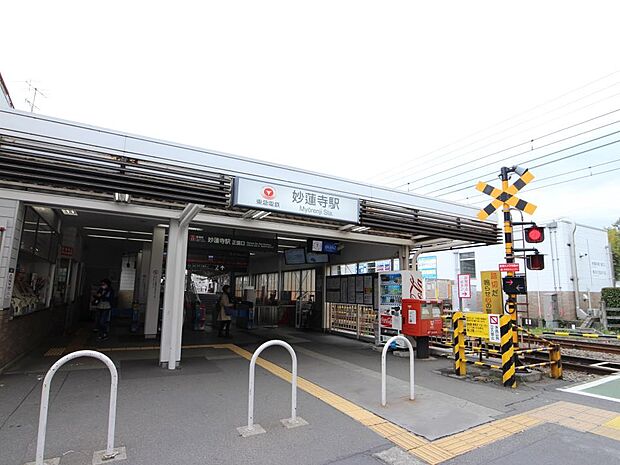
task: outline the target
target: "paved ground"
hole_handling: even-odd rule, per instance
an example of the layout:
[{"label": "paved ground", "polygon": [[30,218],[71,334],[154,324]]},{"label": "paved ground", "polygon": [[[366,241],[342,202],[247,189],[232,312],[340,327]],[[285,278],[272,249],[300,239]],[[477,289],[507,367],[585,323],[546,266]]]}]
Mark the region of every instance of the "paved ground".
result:
[{"label": "paved ground", "polygon": [[[380,407],[380,355],[364,343],[330,335],[263,329],[250,332],[236,332],[231,342],[235,349],[196,348],[184,349],[182,369],[170,371],[157,367],[158,351],[128,349],[144,342],[132,337],[106,342],[104,349],[127,348],[108,352],[120,372],[116,442],[127,448],[127,464],[345,464],[496,463],[509,464],[526,463],[567,464],[578,463],[613,463],[620,460],[620,429],[604,425],[620,415],[620,403],[557,391],[567,383],[549,380],[511,390],[494,384],[457,380],[437,373],[451,364],[445,359],[416,361],[416,401],[408,402],[408,359],[388,356],[388,407]],[[80,358],[56,374],[52,388],[46,457],[62,456],[61,465],[91,464],[93,451],[105,448],[109,374],[99,362]],[[0,465],[20,465],[34,459],[41,383],[40,378],[58,357],[42,357],[48,346],[21,361],[0,378]],[[285,381],[291,363],[287,352],[279,348],[268,348],[256,373],[255,420],[267,430],[267,434],[242,439],[236,431],[247,419],[247,357],[264,339],[285,338],[295,347],[299,360],[298,414],[309,422],[308,426],[287,430],[278,421],[290,415],[290,384]],[[183,342],[195,345],[224,341],[206,335],[190,334]],[[95,341],[83,334],[82,343],[87,346]]]}]

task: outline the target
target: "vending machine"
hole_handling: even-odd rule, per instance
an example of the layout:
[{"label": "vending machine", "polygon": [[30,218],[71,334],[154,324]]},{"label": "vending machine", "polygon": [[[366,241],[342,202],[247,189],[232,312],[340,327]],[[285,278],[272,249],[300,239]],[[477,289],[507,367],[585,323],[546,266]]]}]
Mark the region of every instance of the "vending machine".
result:
[{"label": "vending machine", "polygon": [[424,290],[423,279],[421,273],[416,271],[393,271],[391,272],[381,272],[378,276],[378,303],[379,310],[377,328],[375,336],[375,341],[377,345],[382,345],[391,337],[402,333],[402,303],[403,299],[424,299]]}]

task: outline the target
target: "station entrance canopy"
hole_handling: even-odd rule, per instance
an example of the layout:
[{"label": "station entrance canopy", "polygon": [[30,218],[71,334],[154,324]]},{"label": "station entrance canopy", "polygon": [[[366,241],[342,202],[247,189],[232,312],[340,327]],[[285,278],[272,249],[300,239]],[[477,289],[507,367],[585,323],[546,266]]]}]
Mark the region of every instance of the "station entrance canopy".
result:
[{"label": "station entrance canopy", "polygon": [[[337,237],[355,241],[409,246],[412,250],[427,251],[498,243],[500,238],[495,215],[484,222],[475,218],[478,209],[450,202],[269,163],[102,129],[8,109],[0,109],[0,196],[59,207],[75,205],[92,210],[131,213],[161,218],[176,218],[187,204],[196,204],[205,206],[192,222],[199,224],[216,224],[235,228],[276,232],[285,230],[321,237]],[[119,202],[129,194],[130,205]]]}]

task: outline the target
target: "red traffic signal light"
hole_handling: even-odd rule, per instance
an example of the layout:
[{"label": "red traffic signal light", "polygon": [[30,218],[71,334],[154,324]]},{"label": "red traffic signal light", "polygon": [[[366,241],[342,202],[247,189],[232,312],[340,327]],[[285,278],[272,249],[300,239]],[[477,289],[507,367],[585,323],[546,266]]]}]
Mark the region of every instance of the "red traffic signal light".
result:
[{"label": "red traffic signal light", "polygon": [[526,256],[526,265],[529,270],[543,270],[544,268],[544,255],[536,253],[537,254]]},{"label": "red traffic signal light", "polygon": [[531,243],[539,243],[544,241],[544,227],[533,226],[525,229],[525,238],[526,242]]}]

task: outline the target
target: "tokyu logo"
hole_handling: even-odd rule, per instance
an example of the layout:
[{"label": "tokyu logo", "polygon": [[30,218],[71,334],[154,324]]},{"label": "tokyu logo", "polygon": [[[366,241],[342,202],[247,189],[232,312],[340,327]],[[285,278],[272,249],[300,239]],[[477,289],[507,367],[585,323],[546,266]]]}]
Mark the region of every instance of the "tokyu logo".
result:
[{"label": "tokyu logo", "polygon": [[261,195],[261,196],[267,200],[271,200],[275,199],[276,195],[276,193],[275,189],[269,186],[263,187]]}]

